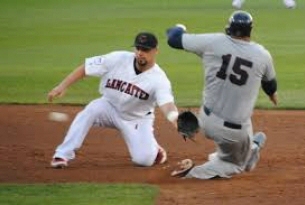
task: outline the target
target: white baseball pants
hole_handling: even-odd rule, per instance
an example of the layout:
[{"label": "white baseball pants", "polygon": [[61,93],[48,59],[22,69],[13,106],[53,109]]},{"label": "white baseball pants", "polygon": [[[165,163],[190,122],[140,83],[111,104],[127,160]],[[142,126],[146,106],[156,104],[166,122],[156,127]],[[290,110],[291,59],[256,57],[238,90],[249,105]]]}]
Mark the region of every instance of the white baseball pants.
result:
[{"label": "white baseball pants", "polygon": [[142,166],[152,166],[158,153],[158,144],[153,133],[153,127],[154,119],[140,119],[129,121],[122,119],[120,115],[117,111],[107,100],[102,97],[92,101],[80,112],[77,115],[71,125],[64,139],[63,143],[58,146],[54,155],[53,158],[57,157],[62,158],[67,160],[71,160],[75,158],[75,151],[80,148],[91,127],[96,126],[112,128],[119,130],[128,148],[133,163]]}]

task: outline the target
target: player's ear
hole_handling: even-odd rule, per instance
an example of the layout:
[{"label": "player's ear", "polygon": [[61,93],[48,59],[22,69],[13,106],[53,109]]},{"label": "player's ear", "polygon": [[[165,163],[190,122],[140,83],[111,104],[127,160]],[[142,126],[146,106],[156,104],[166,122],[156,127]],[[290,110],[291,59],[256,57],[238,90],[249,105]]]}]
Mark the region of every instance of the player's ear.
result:
[{"label": "player's ear", "polygon": [[159,50],[157,46],[155,49],[155,54],[158,54],[159,52]]}]

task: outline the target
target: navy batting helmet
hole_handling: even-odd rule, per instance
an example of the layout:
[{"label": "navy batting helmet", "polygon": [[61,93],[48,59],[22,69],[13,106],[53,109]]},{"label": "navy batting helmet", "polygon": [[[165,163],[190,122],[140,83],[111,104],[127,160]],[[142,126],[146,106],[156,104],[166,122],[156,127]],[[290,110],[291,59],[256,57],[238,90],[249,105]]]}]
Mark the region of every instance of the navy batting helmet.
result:
[{"label": "navy batting helmet", "polygon": [[252,22],[253,20],[251,14],[247,12],[243,11],[236,11],[230,16],[228,24],[225,30],[227,35],[238,37],[250,37],[252,28]]}]

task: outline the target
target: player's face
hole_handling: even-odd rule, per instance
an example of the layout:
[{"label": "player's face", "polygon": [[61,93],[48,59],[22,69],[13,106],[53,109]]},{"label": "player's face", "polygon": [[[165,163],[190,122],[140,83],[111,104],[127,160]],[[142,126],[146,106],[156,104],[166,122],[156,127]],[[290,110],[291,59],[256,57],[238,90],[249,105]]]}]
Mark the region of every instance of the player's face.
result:
[{"label": "player's face", "polygon": [[155,63],[155,57],[157,53],[157,48],[149,49],[142,47],[136,47],[135,50],[137,64],[142,67],[149,65],[149,66]]}]

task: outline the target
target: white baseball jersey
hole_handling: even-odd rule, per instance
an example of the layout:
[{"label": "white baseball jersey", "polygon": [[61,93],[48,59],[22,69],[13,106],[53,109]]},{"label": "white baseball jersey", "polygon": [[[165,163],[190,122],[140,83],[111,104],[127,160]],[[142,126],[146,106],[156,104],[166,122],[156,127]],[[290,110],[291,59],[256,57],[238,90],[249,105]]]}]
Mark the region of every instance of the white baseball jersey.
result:
[{"label": "white baseball jersey", "polygon": [[271,55],[264,47],[256,43],[243,41],[234,39],[229,36],[222,33],[212,33],[210,34],[183,34],[182,40],[183,48],[188,51],[195,53],[202,58],[203,66],[205,69],[205,89],[203,93],[203,102],[212,112],[223,119],[231,122],[240,123],[244,122],[250,118],[252,113],[262,80],[270,80],[276,78]]},{"label": "white baseball jersey", "polygon": [[170,83],[164,71],[156,64],[151,68],[143,73],[137,74],[134,66],[135,60],[135,54],[131,52],[121,51],[117,51],[105,55],[88,58],[85,61],[85,74],[91,76],[97,76],[101,77],[100,90],[103,96],[90,102],[82,111],[77,114],[67,133],[63,142],[57,148],[53,158],[57,157],[62,159],[71,160],[75,158],[75,150],[80,148],[90,128],[94,126],[114,128],[120,131],[123,138],[127,146],[132,160],[135,164],[143,166],[153,166],[159,152],[160,146],[156,140],[153,132],[154,114],[155,105],[161,106],[166,103],[174,102]]},{"label": "white baseball jersey", "polygon": [[85,62],[85,69],[86,75],[93,76],[97,76],[101,77],[100,92],[103,96],[106,99],[114,106],[123,119],[130,120],[141,118],[150,118],[154,117],[154,109],[156,105],[160,106],[169,102],[174,102],[174,98],[172,94],[171,84],[163,70],[156,64],[150,69],[142,73],[137,75],[134,68],[135,55],[133,52],[121,51],[117,51],[104,55],[87,58]]}]

